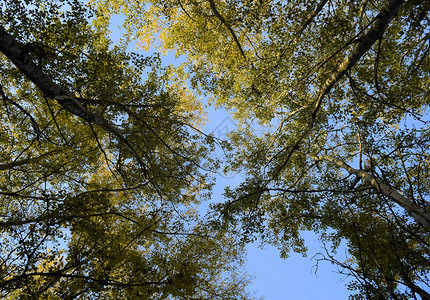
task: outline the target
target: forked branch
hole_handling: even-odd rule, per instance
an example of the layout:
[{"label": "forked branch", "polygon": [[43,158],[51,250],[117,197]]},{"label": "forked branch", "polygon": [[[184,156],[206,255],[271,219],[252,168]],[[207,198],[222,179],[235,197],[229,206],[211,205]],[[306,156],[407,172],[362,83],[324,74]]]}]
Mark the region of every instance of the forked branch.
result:
[{"label": "forked branch", "polygon": [[321,155],[312,157],[316,161],[322,161],[334,163],[337,166],[345,170],[350,174],[352,174],[363,179],[374,188],[385,196],[391,199],[396,203],[406,210],[417,222],[430,230],[430,214],[403,195],[388,185],[384,183],[379,181],[376,177],[369,173],[363,170],[356,169],[347,164],[341,160],[332,156],[328,155]]}]

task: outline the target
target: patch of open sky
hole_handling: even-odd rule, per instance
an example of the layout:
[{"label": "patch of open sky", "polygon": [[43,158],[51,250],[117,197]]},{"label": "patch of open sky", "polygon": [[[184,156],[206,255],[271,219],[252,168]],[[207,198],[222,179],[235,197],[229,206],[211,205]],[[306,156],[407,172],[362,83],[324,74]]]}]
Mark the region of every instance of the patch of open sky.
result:
[{"label": "patch of open sky", "polygon": [[[348,281],[344,276],[338,274],[338,268],[324,261],[320,262],[316,268],[317,262],[314,255],[322,252],[321,245],[316,234],[309,232],[301,232],[308,248],[309,257],[304,257],[300,254],[290,253],[289,259],[281,259],[279,249],[269,245],[261,247],[258,241],[247,246],[247,258],[246,267],[251,275],[255,277],[251,291],[256,292],[256,296],[265,296],[269,299],[346,299],[349,294],[345,285]],[[206,126],[206,130],[214,135],[217,139],[224,140],[228,138],[228,133],[237,129],[237,125],[226,110],[222,109],[218,110],[210,109],[209,114],[209,122]],[[219,175],[216,178],[216,184],[214,188],[211,203],[220,202],[225,200],[223,195],[225,186],[235,187],[245,180],[244,174]],[[221,148],[217,148],[214,154],[222,157],[224,154]],[[341,250],[339,260],[344,261]],[[345,244],[339,248],[345,250]]]}]

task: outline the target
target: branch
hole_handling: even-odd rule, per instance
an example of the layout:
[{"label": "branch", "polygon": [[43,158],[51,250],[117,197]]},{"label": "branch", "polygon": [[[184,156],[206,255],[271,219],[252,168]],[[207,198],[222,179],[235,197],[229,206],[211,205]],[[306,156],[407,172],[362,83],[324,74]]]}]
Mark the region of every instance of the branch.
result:
[{"label": "branch", "polygon": [[222,24],[224,24],[231,34],[241,54],[245,59],[246,61],[246,57],[242,47],[235,33],[231,27],[225,20],[223,16],[219,13],[215,5],[215,4],[214,0],[208,0],[210,4],[211,9],[216,17],[219,19]]},{"label": "branch", "polygon": [[4,163],[0,164],[0,171],[8,170],[13,168],[16,167],[32,163],[34,163],[40,160],[46,156],[48,156],[54,153],[58,152],[58,150],[53,150],[55,151],[50,151],[39,156],[34,158],[29,158],[11,162],[7,163]]},{"label": "branch", "polygon": [[187,12],[182,3],[180,0],[178,0],[178,2],[181,8],[184,12],[192,21],[196,22],[196,20],[192,18],[190,14]]},{"label": "branch", "polygon": [[[287,46],[291,46],[297,43],[298,40],[307,27],[312,23],[314,19],[321,11],[324,7],[328,0],[321,0],[316,9],[310,14],[302,25],[297,31],[294,37],[289,43]],[[287,48],[285,48],[280,54],[275,66],[278,66],[282,57],[287,53]]]},{"label": "branch", "polygon": [[45,96],[56,100],[61,106],[74,115],[79,117],[91,123],[96,124],[106,131],[112,134],[127,145],[137,160],[140,166],[147,172],[146,164],[142,160],[136,153],[134,149],[123,135],[121,130],[102,116],[89,111],[84,108],[76,97],[69,96],[67,91],[62,88],[48,77],[31,59],[24,45],[16,40],[6,31],[4,27],[0,25],[0,51],[32,82],[42,91]]},{"label": "branch", "polygon": [[378,39],[382,38],[383,35],[392,19],[395,17],[403,3],[405,0],[390,0],[386,6],[378,14],[374,23],[367,33],[362,37],[357,45],[347,58],[343,61],[326,81],[320,90],[315,107],[312,113],[311,124],[315,123],[316,115],[321,105],[323,99],[331,90],[334,85],[342,78],[344,74],[352,68],[361,58],[374,44]]},{"label": "branch", "polygon": [[75,97],[68,96],[66,91],[48,77],[32,60],[24,45],[16,40],[6,31],[4,27],[0,25],[0,50],[22,73],[42,91],[45,96],[57,100],[58,103],[68,111],[77,116],[89,122],[95,123],[107,131],[116,135],[117,137],[120,133],[120,130],[101,116],[86,110]]},{"label": "branch", "polygon": [[[307,128],[298,137],[293,146],[289,147],[289,152],[283,164],[278,167],[271,179],[272,180],[278,176],[279,174],[287,165],[294,152],[300,148],[300,144],[311,131],[315,124],[317,114],[324,98],[331,90],[335,83],[339,81],[341,77],[351,69],[359,60],[373,45],[378,39],[380,39],[391,21],[397,13],[403,3],[403,0],[389,0],[388,4],[380,12],[375,19],[375,21],[369,30],[360,41],[355,48],[345,60],[338,67],[321,88]],[[325,2],[322,1],[316,12],[324,6]]]},{"label": "branch", "polygon": [[1,283],[6,286],[10,284],[16,282],[22,281],[32,277],[43,277],[47,278],[51,277],[55,278],[60,277],[58,278],[78,279],[82,279],[88,282],[94,282],[102,285],[103,286],[131,287],[139,287],[151,285],[164,285],[169,283],[169,280],[161,281],[156,281],[138,282],[132,283],[124,282],[109,278],[102,279],[94,277],[88,275],[74,274],[66,273],[62,273],[62,270],[55,272],[37,272],[25,273],[4,281]]},{"label": "branch", "polygon": [[345,163],[341,160],[329,155],[321,155],[312,157],[316,161],[324,161],[333,163],[339,167],[344,169],[351,174],[355,175],[364,179],[368,183],[385,196],[392,199],[396,203],[406,210],[417,222],[427,228],[430,228],[430,214],[410,200],[388,185],[380,181],[375,177],[371,174],[363,170],[360,170],[353,168]]},{"label": "branch", "polygon": [[0,94],[2,98],[5,103],[5,106],[7,103],[11,104],[16,107],[27,116],[28,116],[32,123],[33,129],[35,132],[37,138],[38,140],[41,136],[41,132],[37,123],[32,115],[25,109],[22,106],[15,102],[10,99],[5,93],[3,89],[3,87],[0,83]]}]

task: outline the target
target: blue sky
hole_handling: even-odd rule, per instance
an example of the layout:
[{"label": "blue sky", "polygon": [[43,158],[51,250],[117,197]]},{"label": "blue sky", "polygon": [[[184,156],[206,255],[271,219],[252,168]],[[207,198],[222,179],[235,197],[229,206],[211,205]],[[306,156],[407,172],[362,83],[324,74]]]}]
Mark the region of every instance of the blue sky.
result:
[{"label": "blue sky", "polygon": [[335,273],[336,269],[335,267],[326,262],[320,264],[318,272],[315,275],[315,260],[311,260],[311,256],[315,253],[319,251],[318,244],[308,239],[310,247],[309,256],[304,258],[300,255],[294,253],[286,260],[279,258],[279,253],[275,247],[266,246],[262,249],[257,248],[255,244],[248,247],[248,255],[247,268],[249,273],[254,273],[257,277],[254,281],[254,289],[258,291],[257,295],[266,295],[268,299],[347,299],[349,293],[346,288],[342,275]]},{"label": "blue sky", "polygon": [[[310,232],[305,232],[303,235],[307,243],[308,251],[308,256],[304,258],[301,254],[291,253],[289,259],[281,259],[278,250],[274,247],[266,245],[261,248],[258,243],[251,244],[247,246],[248,253],[246,267],[249,274],[255,276],[251,290],[256,292],[256,296],[266,296],[267,300],[290,299],[307,299],[326,300],[347,299],[350,294],[345,285],[349,281],[342,275],[337,273],[337,267],[332,265],[328,262],[321,262],[316,271],[316,260],[311,258],[317,253],[323,251],[317,239],[316,235]],[[205,128],[205,133],[212,133],[219,138],[223,138],[227,132],[235,129],[234,121],[230,117],[227,111],[223,109],[215,109],[212,107],[208,107],[208,123]],[[239,174],[235,176],[226,178],[221,176],[217,176],[217,180],[212,199],[215,201],[222,201],[224,188],[228,185],[233,186],[237,185],[244,179]],[[339,253],[345,250],[341,249]]]},{"label": "blue sky", "polygon": [[[304,257],[298,254],[292,253],[288,259],[281,259],[277,249],[267,245],[261,248],[258,243],[250,244],[247,248],[248,252],[246,266],[247,272],[255,278],[249,290],[255,292],[256,298],[265,296],[267,300],[290,300],[304,300],[308,299],[323,300],[328,299],[332,300],[347,299],[350,294],[345,285],[348,281],[344,276],[337,273],[337,268],[328,262],[321,262],[318,267],[318,271],[315,270],[316,261],[312,257],[322,250],[316,236],[311,233],[305,233],[308,250],[308,256]],[[224,132],[234,130],[234,122],[226,110],[207,106],[208,122],[205,127],[205,133],[212,133],[221,139]],[[234,186],[239,184],[243,178],[239,174],[231,178],[217,176],[217,182],[212,195],[213,201],[222,201],[224,188],[229,185]],[[112,39],[117,42],[122,35],[122,30],[118,27],[123,19],[119,16],[115,16],[111,25]],[[162,57],[163,65],[178,64],[173,54]],[[129,48],[139,53],[132,47]],[[181,57],[181,61],[186,58]]]}]

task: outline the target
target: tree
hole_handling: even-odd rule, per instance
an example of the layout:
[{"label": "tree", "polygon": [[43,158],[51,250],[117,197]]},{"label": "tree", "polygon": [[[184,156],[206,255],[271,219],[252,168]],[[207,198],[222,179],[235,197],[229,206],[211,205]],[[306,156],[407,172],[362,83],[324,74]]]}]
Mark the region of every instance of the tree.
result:
[{"label": "tree", "polygon": [[[245,240],[252,239],[255,233],[265,242],[277,245],[285,257],[290,249],[303,253],[306,247],[300,236],[301,229],[319,232],[323,243],[331,243],[335,250],[342,239],[346,239],[351,260],[344,262],[337,261],[330,249],[324,257],[343,268],[357,279],[350,287],[363,291],[361,297],[372,299],[430,298],[429,265],[429,229],[430,225],[429,196],[429,106],[430,62],[429,53],[430,1],[404,0],[358,1],[328,0],[257,1],[217,0],[198,1],[189,0],[93,0],[105,23],[113,13],[125,13],[126,38],[137,38],[143,47],[152,47],[155,37],[160,38],[160,50],[174,49],[178,55],[185,54],[190,58],[185,64],[194,88],[198,91],[212,94],[212,99],[218,104],[234,110],[240,129],[230,137],[234,148],[229,165],[231,171],[244,171],[248,177],[240,187],[225,191],[229,200],[214,207],[223,221],[218,226],[224,230],[231,224],[241,223]],[[252,122],[257,123],[258,132],[249,128]]]},{"label": "tree", "polygon": [[78,1],[31,1],[9,0],[1,2],[0,27],[1,110],[0,197],[0,295],[6,299],[74,299],[78,298],[165,299],[229,299],[248,298],[245,288],[249,280],[241,271],[243,251],[231,234],[209,232],[198,216],[195,206],[206,198],[211,186],[209,171],[214,169],[214,162],[209,159],[211,141],[199,132],[202,110],[201,105],[169,67],[163,69],[157,56],[148,57],[125,52],[124,47],[112,45],[102,27],[90,23],[94,12]]}]

